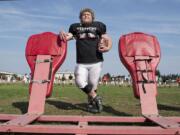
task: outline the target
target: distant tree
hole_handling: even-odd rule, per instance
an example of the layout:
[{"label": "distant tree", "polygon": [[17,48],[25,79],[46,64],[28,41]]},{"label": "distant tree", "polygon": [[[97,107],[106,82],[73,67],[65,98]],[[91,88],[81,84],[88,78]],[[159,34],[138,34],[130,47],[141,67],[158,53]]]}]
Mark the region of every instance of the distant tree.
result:
[{"label": "distant tree", "polygon": [[155,72],[156,76],[161,77],[161,74],[159,70],[156,70],[156,74]]},{"label": "distant tree", "polygon": [[72,85],[72,81],[73,77],[70,73],[69,78],[70,83],[69,81],[70,85]]},{"label": "distant tree", "polygon": [[161,75],[162,81],[165,82],[169,80],[176,80],[179,76],[180,78],[180,75],[178,74],[170,74],[166,75]]},{"label": "distant tree", "polygon": [[66,79],[64,74],[63,73],[62,80],[63,81],[67,80]]},{"label": "distant tree", "polygon": [[66,82],[66,79],[64,74],[63,73],[62,80],[62,86],[64,86]]},{"label": "distant tree", "polygon": [[19,77],[15,74],[12,75],[13,79],[17,80],[18,78]]},{"label": "distant tree", "polygon": [[111,81],[115,81],[115,76],[111,76]]},{"label": "distant tree", "polygon": [[69,78],[70,81],[71,79],[72,81],[73,77],[70,73]]}]

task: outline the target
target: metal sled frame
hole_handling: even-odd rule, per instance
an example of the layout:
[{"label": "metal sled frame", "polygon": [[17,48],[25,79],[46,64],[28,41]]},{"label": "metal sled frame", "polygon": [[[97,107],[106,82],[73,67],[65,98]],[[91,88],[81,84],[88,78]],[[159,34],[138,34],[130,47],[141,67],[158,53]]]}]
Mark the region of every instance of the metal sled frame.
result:
[{"label": "metal sled frame", "polygon": [[[38,55],[35,64],[35,68],[34,72],[31,92],[29,100],[29,105],[27,113],[23,115],[4,114],[0,114],[0,120],[2,123],[0,126],[0,133],[26,133],[33,134],[31,133],[54,134],[70,134],[81,135],[96,134],[101,134],[105,135],[112,134],[132,135],[136,134],[141,135],[176,135],[180,134],[180,117],[165,117],[159,116],[157,108],[156,98],[154,92],[154,85],[150,84],[145,84],[144,86],[148,92],[145,95],[144,89],[140,83],[139,86],[140,100],[142,112],[143,117],[124,117],[102,116],[49,116],[43,115],[44,111],[48,83],[50,83],[49,76],[51,72],[51,55]],[[142,59],[138,57],[137,60]]]}]

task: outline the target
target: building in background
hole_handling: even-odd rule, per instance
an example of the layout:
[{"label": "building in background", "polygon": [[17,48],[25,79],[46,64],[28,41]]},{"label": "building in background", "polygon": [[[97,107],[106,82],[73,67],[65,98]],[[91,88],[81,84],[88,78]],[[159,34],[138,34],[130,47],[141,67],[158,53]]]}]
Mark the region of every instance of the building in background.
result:
[{"label": "building in background", "polygon": [[22,81],[23,77],[23,75],[15,73],[3,71],[0,71],[0,83],[13,83]]},{"label": "building in background", "polygon": [[[127,77],[123,75],[112,75],[109,73],[103,74],[101,78],[100,76],[99,83],[101,85],[109,85],[124,86],[128,86],[132,85],[132,82],[131,77],[129,74]],[[0,83],[28,83],[26,84],[30,83],[31,79],[31,75],[26,73],[23,75],[11,72],[1,71],[0,72]],[[158,86],[164,86],[180,86],[180,75],[178,74],[168,74],[170,75],[165,75],[157,76],[156,74],[156,79]],[[70,71],[63,71],[59,72],[56,72],[54,80],[55,85],[56,84],[60,84],[63,86],[67,84],[73,85],[74,83],[75,85],[75,77],[74,72]]]}]

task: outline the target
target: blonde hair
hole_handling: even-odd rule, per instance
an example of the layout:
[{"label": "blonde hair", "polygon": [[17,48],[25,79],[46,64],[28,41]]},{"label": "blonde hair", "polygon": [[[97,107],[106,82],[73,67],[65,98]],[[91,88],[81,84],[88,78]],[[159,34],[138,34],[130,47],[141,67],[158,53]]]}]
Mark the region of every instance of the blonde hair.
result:
[{"label": "blonde hair", "polygon": [[94,22],[95,16],[94,11],[92,9],[88,8],[83,8],[80,12],[79,17],[80,21],[84,12],[88,12],[91,13],[92,19]]}]

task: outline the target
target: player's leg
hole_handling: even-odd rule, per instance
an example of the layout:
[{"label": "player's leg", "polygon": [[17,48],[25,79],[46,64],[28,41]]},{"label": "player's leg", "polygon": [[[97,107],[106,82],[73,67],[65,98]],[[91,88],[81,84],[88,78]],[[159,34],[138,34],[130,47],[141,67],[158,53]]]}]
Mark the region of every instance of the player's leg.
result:
[{"label": "player's leg", "polygon": [[90,93],[88,94],[90,99],[91,96],[91,101],[93,105],[93,102],[95,102],[98,112],[101,112],[103,108],[102,103],[102,98],[96,93],[99,80],[101,71],[102,69],[102,62],[99,62],[95,64],[91,64],[93,65],[89,68],[88,77],[88,84],[91,84],[92,85],[92,89]]},{"label": "player's leg", "polygon": [[79,88],[87,94],[88,94],[90,93],[92,89],[92,85],[90,84],[88,84],[88,70],[87,65],[81,64],[77,64],[76,68],[75,69],[75,82],[78,88]]},{"label": "player's leg", "polygon": [[75,73],[75,82],[77,86],[77,87],[81,89],[85,87],[88,83],[87,80],[88,82],[87,78],[88,80],[88,70],[81,64],[77,64],[75,68],[74,75]]}]

